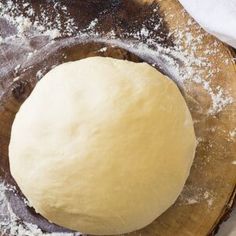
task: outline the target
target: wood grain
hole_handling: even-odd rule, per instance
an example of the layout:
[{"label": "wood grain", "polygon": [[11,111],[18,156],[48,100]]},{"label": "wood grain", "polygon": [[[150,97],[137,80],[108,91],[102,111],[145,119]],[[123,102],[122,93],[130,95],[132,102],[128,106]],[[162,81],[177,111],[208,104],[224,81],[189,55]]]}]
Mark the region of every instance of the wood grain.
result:
[{"label": "wood grain", "polygon": [[[219,86],[228,92],[234,101],[217,113],[209,115],[208,111],[212,102],[205,90],[191,79],[187,79],[184,85],[179,84],[195,122],[195,130],[197,137],[201,137],[192,169],[183,192],[174,205],[149,226],[139,231],[128,234],[132,236],[195,236],[214,235],[220,222],[225,219],[233,205],[236,191],[236,165],[231,164],[236,160],[236,138],[230,138],[228,133],[236,128],[236,66],[233,59],[235,55],[230,48],[204,32],[197,24],[189,24],[189,20],[193,21],[176,0],[136,1],[98,1],[94,0],[84,1],[63,1],[67,6],[71,14],[78,22],[78,26],[80,30],[87,27],[93,18],[98,18],[100,23],[96,29],[105,34],[112,29],[116,32],[116,37],[124,40],[124,32],[140,29],[151,16],[155,7],[159,10],[155,13],[155,21],[161,24],[152,36],[163,47],[170,48],[174,46],[178,32],[184,32],[189,31],[196,38],[204,36],[196,47],[195,58],[206,58],[211,64],[211,70],[215,71],[211,78],[213,85],[213,90]],[[93,55],[108,56],[135,61],[145,61],[152,63],[147,57],[137,56],[123,48],[117,46],[99,42],[91,42],[69,39],[65,45],[65,39],[60,38],[53,47],[49,43],[38,48],[37,58],[29,63],[22,63],[21,69],[17,74],[9,69],[0,79],[0,174],[8,183],[17,186],[10,174],[8,159],[8,147],[12,122],[16,113],[23,102],[29,96],[37,81],[37,71],[42,70],[44,74],[54,65],[67,61],[75,60]],[[29,222],[35,223],[46,232],[60,232],[66,230],[51,224],[35,213],[33,209],[25,206],[19,188],[16,195],[9,192],[8,196],[14,211],[22,219]],[[195,65],[194,69],[201,72],[206,79],[209,74],[209,68]],[[185,39],[182,44],[182,50],[191,52],[191,46]],[[33,1],[29,1],[36,9],[39,3],[46,7],[46,1]],[[168,74],[163,68],[166,67],[158,62],[156,68]],[[200,200],[189,205],[189,200],[194,199],[197,195]],[[208,50],[217,50],[214,54],[204,54]],[[99,50],[105,46],[109,48],[104,53]],[[20,76],[17,81],[12,81],[16,76]],[[33,39],[29,39],[34,49]],[[173,31],[172,37],[167,36]],[[0,51],[0,60],[3,55]]]}]

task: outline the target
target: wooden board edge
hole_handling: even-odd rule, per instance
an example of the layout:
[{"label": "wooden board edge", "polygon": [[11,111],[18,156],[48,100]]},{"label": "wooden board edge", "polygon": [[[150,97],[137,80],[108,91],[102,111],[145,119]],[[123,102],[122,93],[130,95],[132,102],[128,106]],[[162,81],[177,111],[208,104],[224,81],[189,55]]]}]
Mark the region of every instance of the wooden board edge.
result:
[{"label": "wooden board edge", "polygon": [[236,208],[236,184],[235,187],[233,191],[231,196],[230,197],[229,201],[225,207],[223,209],[219,217],[214,225],[207,236],[212,236],[216,235],[216,234],[219,230],[222,224],[229,219],[231,214],[234,208],[235,210]]},{"label": "wooden board edge", "polygon": [[[236,184],[235,182],[235,186],[233,191],[230,197],[228,202],[223,209],[220,215],[214,225],[210,231],[207,236],[212,236],[216,235],[220,228],[223,223],[227,221],[230,217],[233,210],[236,209]],[[226,48],[228,49],[228,53],[234,58],[236,58],[236,49],[232,48],[232,47],[225,44]],[[234,61],[235,69],[236,71],[236,61]]]}]

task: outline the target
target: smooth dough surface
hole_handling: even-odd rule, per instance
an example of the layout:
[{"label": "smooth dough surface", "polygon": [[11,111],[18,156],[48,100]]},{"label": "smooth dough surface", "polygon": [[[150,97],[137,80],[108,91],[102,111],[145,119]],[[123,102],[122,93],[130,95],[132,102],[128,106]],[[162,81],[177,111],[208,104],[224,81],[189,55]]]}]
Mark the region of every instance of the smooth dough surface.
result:
[{"label": "smooth dough surface", "polygon": [[194,155],[196,143],[191,115],[179,90],[173,82],[146,63],[136,63],[108,58],[94,57],[60,65],[50,71],[36,86],[32,93],[22,106],[16,116],[12,129],[9,151],[11,173],[17,182],[20,188],[37,212],[56,224],[85,233],[99,235],[120,234],[139,229],[149,224],[173,204],[180,193],[189,174]]}]

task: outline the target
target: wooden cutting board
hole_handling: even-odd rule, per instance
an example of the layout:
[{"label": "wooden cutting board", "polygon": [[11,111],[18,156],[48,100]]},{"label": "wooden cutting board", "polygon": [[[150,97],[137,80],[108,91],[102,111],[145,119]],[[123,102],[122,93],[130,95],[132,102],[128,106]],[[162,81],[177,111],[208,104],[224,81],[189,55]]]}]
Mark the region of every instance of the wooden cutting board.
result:
[{"label": "wooden cutting board", "polygon": [[[44,36],[35,33],[32,29],[28,29],[17,37],[0,44],[0,172],[2,179],[9,184],[17,187],[10,174],[8,159],[8,148],[11,126],[15,115],[21,105],[33,89],[38,80],[55,65],[68,61],[96,55],[107,56],[135,61],[145,61],[151,64],[166,74],[177,83],[190,109],[193,118],[198,143],[195,160],[185,187],[175,204],[149,226],[128,235],[135,236],[195,236],[214,235],[219,225],[229,213],[235,199],[236,188],[236,75],[235,54],[230,48],[204,32],[184,10],[177,0],[135,0],[128,1],[122,0],[112,0],[106,1],[98,0],[78,1],[80,0],[61,1],[73,22],[70,34],[67,28],[67,21],[68,15],[57,6],[45,0],[27,0],[33,7],[36,14],[28,17],[32,22],[36,20],[35,15],[39,18],[39,23],[48,28],[49,23],[42,20],[49,16],[49,21],[58,28],[57,21],[62,21],[61,35],[52,40],[44,31]],[[19,224],[24,224],[23,221],[37,224],[44,232],[63,232],[67,230],[49,223],[25,204],[20,189],[5,192],[13,211],[19,218]],[[10,24],[6,15],[11,13],[5,13],[4,19],[0,20],[0,33],[5,37],[17,34],[13,16]],[[14,0],[15,6],[19,6],[19,14],[27,17],[28,8],[18,1]]]}]

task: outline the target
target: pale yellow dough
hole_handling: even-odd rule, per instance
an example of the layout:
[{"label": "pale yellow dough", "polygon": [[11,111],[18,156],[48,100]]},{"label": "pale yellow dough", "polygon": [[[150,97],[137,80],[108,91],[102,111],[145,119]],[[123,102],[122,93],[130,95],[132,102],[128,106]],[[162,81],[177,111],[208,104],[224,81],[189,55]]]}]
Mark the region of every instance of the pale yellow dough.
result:
[{"label": "pale yellow dough", "polygon": [[183,97],[175,84],[169,79],[147,64],[99,57],[93,57],[60,65],[49,72],[37,85],[16,116],[12,129],[9,151],[11,173],[17,182],[20,188],[37,212],[56,224],[85,233],[99,235],[120,234],[139,229],[149,224],[173,204],[180,193],[189,174],[195,151],[196,141],[191,116]]}]

